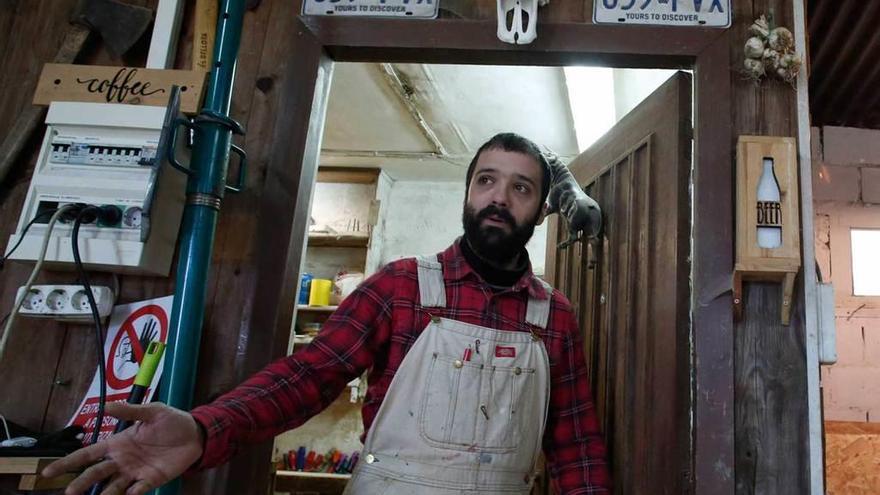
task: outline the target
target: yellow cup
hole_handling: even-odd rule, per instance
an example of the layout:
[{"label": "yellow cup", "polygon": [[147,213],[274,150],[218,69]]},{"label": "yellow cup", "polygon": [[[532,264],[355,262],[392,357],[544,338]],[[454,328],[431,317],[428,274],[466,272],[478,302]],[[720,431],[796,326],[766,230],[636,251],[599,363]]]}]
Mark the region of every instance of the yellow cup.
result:
[{"label": "yellow cup", "polygon": [[309,300],[309,306],[329,306],[332,285],[332,281],[325,279],[312,279],[311,284]]}]

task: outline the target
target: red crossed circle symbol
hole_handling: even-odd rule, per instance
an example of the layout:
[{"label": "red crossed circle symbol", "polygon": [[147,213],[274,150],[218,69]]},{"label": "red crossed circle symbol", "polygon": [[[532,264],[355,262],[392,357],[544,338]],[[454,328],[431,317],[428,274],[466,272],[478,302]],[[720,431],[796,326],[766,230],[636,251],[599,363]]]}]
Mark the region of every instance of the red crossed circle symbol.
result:
[{"label": "red crossed circle symbol", "polygon": [[136,374],[126,378],[117,377],[113,366],[112,366],[118,347],[122,341],[123,336],[127,336],[138,364],[142,361],[145,351],[142,347],[138,334],[133,323],[143,316],[151,316],[157,320],[160,331],[159,340],[166,342],[168,327],[168,318],[164,308],[158,305],[152,304],[140,308],[133,312],[121,325],[111,346],[106,365],[106,381],[109,386],[117,390],[126,389],[134,383]]}]

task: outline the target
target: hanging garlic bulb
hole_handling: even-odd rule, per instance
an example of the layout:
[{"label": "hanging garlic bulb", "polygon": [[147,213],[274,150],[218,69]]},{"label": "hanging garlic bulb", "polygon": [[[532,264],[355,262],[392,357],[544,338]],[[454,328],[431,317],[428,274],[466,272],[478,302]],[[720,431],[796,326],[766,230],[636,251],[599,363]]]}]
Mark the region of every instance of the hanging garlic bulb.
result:
[{"label": "hanging garlic bulb", "polygon": [[772,49],[781,52],[786,52],[792,50],[794,47],[794,37],[790,30],[784,27],[777,27],[770,32],[767,38],[768,44]]},{"label": "hanging garlic bulb", "polygon": [[753,35],[745,42],[744,51],[745,56],[744,65],[746,76],[755,81],[759,81],[766,75],[775,76],[793,84],[796,80],[802,64],[801,60],[794,52],[794,37],[791,31],[784,27],[775,27],[771,29],[771,24],[763,14],[750,25],[749,32]]},{"label": "hanging garlic bulb", "polygon": [[758,59],[762,58],[765,47],[764,43],[762,39],[758,37],[752,37],[747,40],[744,49],[745,57],[749,58]]},{"label": "hanging garlic bulb", "polygon": [[749,32],[756,36],[763,38],[768,38],[770,31],[769,25],[764,15],[763,15],[756,19],[749,28]]},{"label": "hanging garlic bulb", "polygon": [[781,71],[784,73],[779,76],[787,81],[791,82],[796,79],[802,64],[800,59],[795,53],[785,53],[780,59],[779,64],[779,68],[777,72]]},{"label": "hanging garlic bulb", "polygon": [[780,54],[776,51],[769,48],[766,48],[763,52],[762,56],[763,62],[768,69],[774,69],[779,66]]},{"label": "hanging garlic bulb", "polygon": [[746,75],[750,78],[756,81],[760,80],[765,74],[765,67],[762,61],[756,59],[750,58],[746,58],[744,62],[744,66],[746,71]]}]

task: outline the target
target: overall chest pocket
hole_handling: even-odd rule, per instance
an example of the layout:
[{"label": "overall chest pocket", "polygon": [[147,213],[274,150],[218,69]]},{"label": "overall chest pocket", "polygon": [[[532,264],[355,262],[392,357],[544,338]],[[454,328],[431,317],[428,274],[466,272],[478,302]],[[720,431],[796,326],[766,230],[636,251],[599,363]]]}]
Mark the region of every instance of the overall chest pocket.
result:
[{"label": "overall chest pocket", "polygon": [[474,448],[482,451],[503,453],[517,449],[521,439],[521,427],[528,418],[523,418],[528,403],[541,400],[536,392],[535,368],[510,367],[475,364],[467,361],[434,353],[431,358],[427,382],[422,395],[419,423],[420,435],[429,443],[438,447],[466,450]]}]

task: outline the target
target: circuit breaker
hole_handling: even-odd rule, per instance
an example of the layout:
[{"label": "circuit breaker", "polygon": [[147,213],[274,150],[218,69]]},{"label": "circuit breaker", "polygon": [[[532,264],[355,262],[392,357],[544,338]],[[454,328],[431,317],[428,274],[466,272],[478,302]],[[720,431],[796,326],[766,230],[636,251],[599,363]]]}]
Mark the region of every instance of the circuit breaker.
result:
[{"label": "circuit breaker", "polygon": [[[50,216],[44,213],[71,203],[81,203],[118,208],[118,222],[106,223],[96,220],[81,225],[79,233],[80,256],[86,268],[116,272],[161,275],[169,275],[185,199],[185,176],[167,166],[165,159],[167,135],[162,133],[163,126],[167,129],[177,117],[177,107],[172,102],[168,108],[151,106],[68,102],[52,102],[46,119],[47,130],[17,227],[7,247],[7,251],[19,240],[27,224],[39,215],[10,259],[35,260],[39,254]],[[45,261],[48,265],[73,264],[71,241],[73,222],[56,222],[49,241]]]}]

